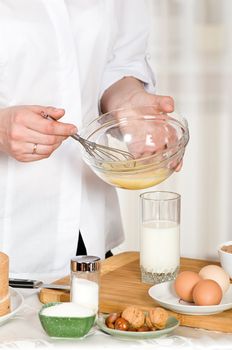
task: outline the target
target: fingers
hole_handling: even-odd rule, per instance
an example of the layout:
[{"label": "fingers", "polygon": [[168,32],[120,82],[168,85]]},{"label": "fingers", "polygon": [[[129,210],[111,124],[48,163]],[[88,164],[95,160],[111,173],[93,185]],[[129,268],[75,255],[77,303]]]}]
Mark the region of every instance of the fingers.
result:
[{"label": "fingers", "polygon": [[39,143],[45,145],[49,145],[56,144],[56,143],[64,141],[68,136],[64,136],[50,135],[38,132],[32,129],[29,129],[23,126],[17,126],[17,128],[12,127],[11,132],[10,130],[9,135],[12,141],[35,143]]},{"label": "fingers", "polygon": [[[1,111],[0,125],[1,135],[1,148],[3,151],[19,161],[30,161],[37,160],[48,157],[67,137],[75,133],[78,129],[72,124],[59,122],[58,120],[64,115],[64,109],[57,109],[53,107],[35,106],[13,106],[5,109]],[[44,118],[44,115],[48,115],[57,120],[53,121]],[[34,145],[37,145],[36,150],[36,155],[33,149]]]},{"label": "fingers", "polygon": [[170,113],[174,111],[174,102],[173,98],[169,96],[153,95],[152,99],[153,99],[152,103],[155,105],[158,110],[158,111],[166,113]]},{"label": "fingers", "polygon": [[166,96],[161,96],[160,99],[160,107],[161,111],[168,113],[170,113],[174,111],[174,101],[172,97]]},{"label": "fingers", "polygon": [[61,142],[56,143],[51,145],[45,145],[37,143],[27,143],[23,145],[22,146],[23,150],[19,153],[21,153],[33,155],[43,155],[48,156],[56,149],[61,145]]},{"label": "fingers", "polygon": [[[70,136],[77,132],[76,126],[72,124],[49,120],[44,117],[46,115],[50,115],[57,120],[61,118],[64,114],[64,109],[57,109],[50,107],[45,108],[37,106],[32,106],[31,111],[27,110],[24,114],[22,124],[26,127],[30,129],[38,132],[42,134],[49,135]],[[36,110],[36,113],[30,113]]]},{"label": "fingers", "polygon": [[65,110],[62,108],[57,108],[50,106],[46,107],[46,106],[35,105],[31,105],[29,106],[25,106],[23,107],[27,108],[36,114],[43,116],[47,115],[51,115],[54,118],[58,120],[59,119],[65,114]]},{"label": "fingers", "polygon": [[14,155],[14,158],[20,161],[26,162],[29,161],[39,160],[40,159],[47,158],[61,145],[61,141],[51,145],[45,145],[34,143],[28,143],[30,142],[25,143],[21,142],[23,143],[17,143],[12,147],[11,151]]},{"label": "fingers", "polygon": [[183,161],[182,159],[175,169],[176,172],[179,172],[181,169],[183,165]]}]

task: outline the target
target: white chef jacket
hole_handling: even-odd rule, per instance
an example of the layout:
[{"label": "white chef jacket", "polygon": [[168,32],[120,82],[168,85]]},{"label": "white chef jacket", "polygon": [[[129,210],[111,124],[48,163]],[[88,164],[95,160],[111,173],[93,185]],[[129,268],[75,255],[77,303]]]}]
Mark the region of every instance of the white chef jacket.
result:
[{"label": "white chef jacket", "polygon": [[[61,121],[73,123],[80,129],[85,124],[98,115],[99,100],[104,90],[124,76],[133,76],[143,81],[148,89],[153,90],[154,80],[147,59],[148,54],[146,50],[148,29],[144,0],[0,0],[0,108],[16,105],[37,105],[61,107],[67,111]],[[13,276],[40,278],[46,274],[51,277],[59,277],[69,273],[70,258],[75,255],[79,230],[81,231],[88,253],[103,258],[106,251],[120,244],[123,239],[123,233],[117,196],[114,188],[104,183],[81,161],[80,146],[73,139],[69,138],[47,159],[29,163],[19,162],[0,151],[0,249],[10,256],[10,269]]]}]

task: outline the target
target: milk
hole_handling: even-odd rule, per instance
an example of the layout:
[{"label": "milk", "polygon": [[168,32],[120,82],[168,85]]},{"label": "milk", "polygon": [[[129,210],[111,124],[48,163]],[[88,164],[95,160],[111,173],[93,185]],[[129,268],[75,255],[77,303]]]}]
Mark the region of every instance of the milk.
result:
[{"label": "milk", "polygon": [[179,265],[180,253],[179,239],[180,231],[179,226],[176,222],[170,221],[148,221],[150,222],[143,223],[141,227],[140,252],[140,264],[146,272],[155,273],[168,273],[173,272],[177,269]]}]

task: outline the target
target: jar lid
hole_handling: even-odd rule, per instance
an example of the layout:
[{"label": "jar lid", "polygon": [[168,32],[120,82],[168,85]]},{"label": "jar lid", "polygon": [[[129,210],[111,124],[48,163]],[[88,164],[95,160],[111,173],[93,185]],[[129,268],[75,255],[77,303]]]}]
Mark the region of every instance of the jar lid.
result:
[{"label": "jar lid", "polygon": [[100,267],[100,258],[96,256],[80,255],[81,256],[77,256],[71,259],[71,271],[76,272],[80,271],[85,272],[91,272],[98,271]]}]

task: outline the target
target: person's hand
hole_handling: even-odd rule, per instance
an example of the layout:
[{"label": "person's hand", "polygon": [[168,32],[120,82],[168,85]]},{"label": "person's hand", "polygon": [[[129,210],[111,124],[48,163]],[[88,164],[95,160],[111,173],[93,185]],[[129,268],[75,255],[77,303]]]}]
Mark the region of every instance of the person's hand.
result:
[{"label": "person's hand", "polygon": [[[144,91],[139,91],[130,96],[124,106],[128,107],[133,105],[144,106],[153,106],[146,109],[150,109],[152,113],[159,115],[160,114],[161,118],[159,122],[156,122],[155,126],[150,123],[141,122],[136,125],[136,118],[133,128],[138,130],[130,131],[136,136],[137,140],[131,145],[132,149],[131,150],[135,157],[142,157],[157,153],[158,152],[175,144],[177,140],[176,130],[171,126],[166,124],[162,119],[166,120],[165,119],[166,113],[170,113],[174,111],[174,101],[172,97],[168,96],[163,96],[150,94],[143,90]],[[175,168],[175,171],[180,171],[182,167],[182,161],[178,164],[174,161],[171,167]]]},{"label": "person's hand", "polygon": [[146,105],[151,106],[156,106],[157,112],[170,113],[174,111],[174,101],[172,97],[168,96],[162,96],[148,93],[144,88],[144,84],[136,78],[130,77],[124,77],[109,87],[104,93],[100,101],[102,113],[106,113],[119,108],[125,108],[133,106],[142,106]]},{"label": "person's hand", "polygon": [[57,149],[66,138],[77,131],[76,127],[71,124],[48,120],[43,116],[50,115],[58,121],[64,114],[64,110],[51,107],[37,106],[15,106],[0,110],[0,151],[5,153],[19,161],[24,162],[29,162],[47,158]]},{"label": "person's hand", "polygon": [[[101,100],[101,108],[104,113],[112,111],[121,108],[131,109],[130,114],[131,118],[134,118],[134,125],[130,124],[130,130],[124,125],[122,132],[125,136],[127,132],[134,135],[133,140],[133,145],[131,142],[129,146],[129,151],[133,153],[137,157],[142,157],[159,151],[175,143],[177,137],[175,128],[168,126],[164,128],[161,121],[160,127],[157,126],[157,122],[155,128],[144,122],[138,121],[136,109],[134,111],[132,107],[141,106],[152,106],[153,112],[155,114],[160,114],[164,119],[166,113],[170,113],[174,111],[174,101],[172,97],[168,96],[162,96],[148,93],[144,88],[144,84],[136,78],[130,77],[125,77],[118,81],[108,88],[104,93]],[[181,170],[182,162],[179,164],[172,164],[176,171]],[[146,138],[148,142],[143,142],[144,138]],[[118,115],[120,116],[120,111]]]},{"label": "person's hand", "polygon": [[[167,125],[164,127],[162,120],[161,122],[156,123],[155,127],[145,122],[142,125],[141,121],[137,126],[135,121],[134,127],[133,125],[134,130],[129,131],[135,135],[137,139],[130,147],[130,151],[137,157],[143,157],[147,155],[152,154],[171,146],[177,141],[177,137],[175,129]],[[170,113],[174,111],[174,101],[172,97],[168,96],[155,95],[148,93],[143,89],[139,89],[132,94],[128,94],[128,98],[123,101],[122,107],[130,108],[132,106],[153,106],[149,108],[154,112],[154,114],[160,115],[165,118],[166,113]],[[180,171],[182,166],[182,161],[178,164],[174,163],[175,171]],[[147,138],[147,142],[143,141]]]},{"label": "person's hand", "polygon": [[121,105],[121,107],[140,106],[153,106],[156,113],[170,113],[174,111],[174,101],[172,97],[168,96],[164,96],[153,94],[151,94],[147,92],[143,89],[139,89],[138,91],[133,92],[127,96],[124,100]]}]

